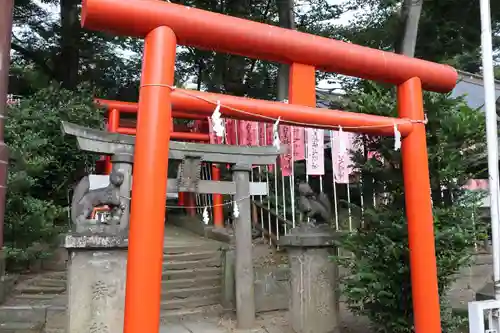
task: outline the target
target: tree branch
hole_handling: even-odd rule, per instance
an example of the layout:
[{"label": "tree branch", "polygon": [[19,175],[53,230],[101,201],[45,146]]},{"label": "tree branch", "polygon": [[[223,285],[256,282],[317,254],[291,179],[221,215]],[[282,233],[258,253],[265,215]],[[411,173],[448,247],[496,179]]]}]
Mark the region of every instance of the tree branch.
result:
[{"label": "tree branch", "polygon": [[[44,73],[52,78],[55,78],[55,74],[52,68],[51,68],[47,65],[46,60],[41,57],[35,52],[27,49],[14,42],[11,43],[11,48],[15,51],[22,55],[26,60],[31,61],[43,71]],[[14,39],[18,39],[14,36]]]}]

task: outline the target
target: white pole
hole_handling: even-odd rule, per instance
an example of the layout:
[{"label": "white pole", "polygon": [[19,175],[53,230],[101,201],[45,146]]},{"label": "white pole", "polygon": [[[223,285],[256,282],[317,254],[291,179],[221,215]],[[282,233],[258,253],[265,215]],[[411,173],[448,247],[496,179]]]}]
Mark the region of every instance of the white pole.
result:
[{"label": "white pole", "polygon": [[493,263],[493,271],[495,298],[500,300],[500,279],[499,216],[499,174],[498,151],[498,142],[495,88],[493,62],[491,21],[490,4],[490,0],[480,0],[482,59],[485,103],[488,158],[489,186],[490,198],[491,229],[492,233]]}]

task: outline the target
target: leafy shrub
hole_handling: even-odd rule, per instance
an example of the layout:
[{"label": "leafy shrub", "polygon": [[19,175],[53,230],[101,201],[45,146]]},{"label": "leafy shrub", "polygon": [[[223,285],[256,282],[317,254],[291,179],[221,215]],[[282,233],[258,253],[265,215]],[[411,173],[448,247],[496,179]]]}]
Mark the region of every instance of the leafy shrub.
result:
[{"label": "leafy shrub", "polygon": [[[400,152],[393,150],[394,138],[361,137],[368,150],[376,151],[382,156],[383,162],[374,159],[368,160],[364,157],[366,152],[355,151],[355,167],[360,171],[363,178],[363,189],[369,197],[374,196],[378,199],[376,206],[365,208],[362,225],[357,232],[343,236],[338,245],[349,254],[335,259],[350,273],[342,280],[342,292],[350,309],[356,314],[368,316],[377,332],[389,333],[405,333],[414,331],[409,259],[408,236],[405,214],[403,181],[401,171]],[[482,193],[473,194],[461,188],[467,179],[478,177],[486,163],[484,151],[485,134],[484,113],[469,108],[461,98],[425,93],[424,106],[428,117],[427,136],[433,205],[434,225],[439,291],[442,302],[442,315],[444,328],[449,332],[455,332],[461,321],[450,309],[445,297],[461,268],[468,265],[474,243],[486,235],[484,224],[478,218]],[[395,116],[395,92],[366,83],[362,91],[351,95],[351,109],[359,112]],[[373,199],[364,201],[371,204]]]},{"label": "leafy shrub", "polygon": [[[383,207],[366,212],[365,217],[365,228],[361,228],[358,232],[347,235],[341,240],[341,247],[353,255],[337,259],[339,263],[351,272],[343,281],[343,293],[346,297],[348,306],[355,314],[368,316],[379,332],[395,333],[413,332],[413,315],[409,259],[408,236],[405,217],[402,209],[395,212],[389,207]],[[470,205],[471,199],[463,199],[463,203],[444,208],[438,208],[434,210],[439,292],[442,298],[442,305],[444,323],[451,333],[461,322],[452,315],[444,297],[454,281],[459,270],[469,263],[470,251],[479,234],[485,228],[480,224],[471,223],[471,213],[478,208]]]},{"label": "leafy shrub", "polygon": [[36,243],[51,243],[56,235],[68,226],[68,214],[69,192],[72,186],[95,161],[97,157],[84,154],[78,150],[75,139],[63,135],[61,129],[61,121],[69,121],[88,127],[99,128],[103,123],[103,113],[94,107],[91,90],[81,87],[77,93],[54,87],[50,87],[22,100],[21,104],[10,107],[5,126],[5,139],[10,151],[4,234],[4,241],[9,262],[26,261],[42,255],[42,250],[36,250]]}]

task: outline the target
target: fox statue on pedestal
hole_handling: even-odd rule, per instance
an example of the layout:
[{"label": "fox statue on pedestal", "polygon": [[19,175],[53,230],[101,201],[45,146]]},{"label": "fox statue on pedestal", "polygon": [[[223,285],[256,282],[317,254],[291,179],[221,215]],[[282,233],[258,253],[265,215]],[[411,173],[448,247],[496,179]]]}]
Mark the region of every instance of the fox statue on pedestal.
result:
[{"label": "fox statue on pedestal", "polygon": [[326,194],[322,193],[316,194],[312,189],[309,184],[305,183],[301,183],[298,188],[299,196],[298,208],[301,213],[311,220],[311,223],[318,224],[327,224],[331,222],[332,216],[331,205],[329,200]]}]

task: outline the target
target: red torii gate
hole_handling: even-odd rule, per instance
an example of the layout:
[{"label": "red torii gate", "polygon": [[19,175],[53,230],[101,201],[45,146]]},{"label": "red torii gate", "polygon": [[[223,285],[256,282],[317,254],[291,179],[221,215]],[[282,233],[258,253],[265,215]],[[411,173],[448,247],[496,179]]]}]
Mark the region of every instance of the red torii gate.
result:
[{"label": "red torii gate", "polygon": [[[286,29],[156,0],[82,0],[82,27],[104,31],[120,35],[145,38],[138,116],[132,195],[125,311],[125,333],[158,333],[163,238],[169,142],[171,133],[172,105],[181,89],[173,89],[176,46],[183,45],[291,64],[290,104],[259,101],[267,105],[256,106],[256,100],[241,100],[243,110],[273,118],[279,113],[283,121],[288,121],[305,111],[308,116],[303,123],[318,126],[327,116],[330,126],[341,125],[347,130],[353,131],[353,127],[362,127],[358,131],[391,136],[393,124],[397,123],[403,136],[402,153],[409,241],[415,327],[417,333],[437,333],[441,331],[433,225],[422,94],[422,88],[443,93],[452,90],[458,77],[456,71],[450,67]],[[315,109],[315,69],[368,79],[397,85],[398,112],[401,119],[369,116]],[[216,96],[222,105],[221,112],[225,115],[235,116],[225,105],[235,97]],[[196,110],[207,110],[207,102],[199,99]],[[192,107],[196,104],[190,90],[188,95],[177,98],[189,100]],[[292,104],[306,105],[311,107],[300,107]]]},{"label": "red torii gate", "polygon": [[[129,126],[121,126],[121,113],[137,113],[138,110],[137,103],[126,102],[100,99],[94,99],[95,104],[106,108],[108,121],[107,122],[107,128],[108,132],[132,135],[136,135],[136,128]],[[174,124],[174,132],[171,132],[170,138],[174,140],[205,142],[209,141],[209,133],[199,133],[177,130]],[[214,222],[214,226],[219,227],[223,227],[224,222],[223,201],[222,195],[218,194],[213,194],[213,201],[214,205],[213,210]],[[180,192],[178,195],[178,203],[186,208],[187,212],[192,216],[196,214],[196,205],[195,198],[193,193],[187,193]],[[192,112],[174,111],[172,113],[172,118],[182,119],[203,120],[207,120],[207,116],[200,115]],[[112,166],[111,163],[111,158],[108,156],[99,161],[104,163],[104,169],[106,174],[110,174]],[[220,168],[216,165],[212,163],[212,180],[220,180]]]}]

